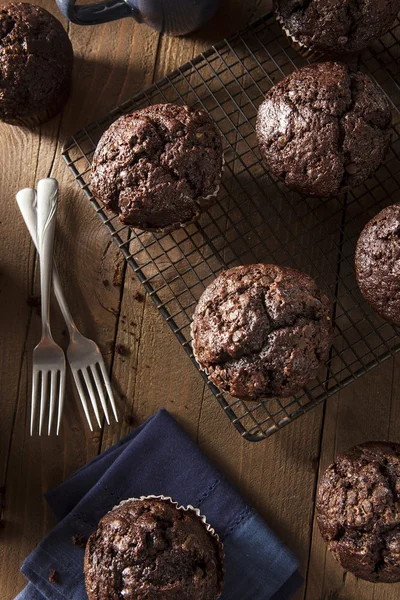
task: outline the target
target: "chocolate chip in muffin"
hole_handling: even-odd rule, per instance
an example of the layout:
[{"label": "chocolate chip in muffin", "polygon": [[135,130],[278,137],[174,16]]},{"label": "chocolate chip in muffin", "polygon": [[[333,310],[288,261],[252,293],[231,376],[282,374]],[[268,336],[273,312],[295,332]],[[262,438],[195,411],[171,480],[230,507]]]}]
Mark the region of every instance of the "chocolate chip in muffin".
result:
[{"label": "chocolate chip in muffin", "polygon": [[106,600],[121,598],[128,600],[146,600],[153,597],[162,600],[216,600],[221,594],[224,570],[222,546],[217,537],[208,531],[206,526],[193,510],[183,511],[168,500],[150,499],[124,501],[100,520],[97,531],[89,538],[85,555],[85,582],[89,600]]},{"label": "chocolate chip in muffin", "polygon": [[355,267],[358,284],[363,295],[375,311],[385,319],[400,326],[400,203],[385,208],[366,225],[361,233],[357,243],[355,255]]},{"label": "chocolate chip in muffin", "polygon": [[321,533],[335,557],[346,570],[363,579],[375,582],[393,582],[400,581],[400,445],[386,442],[369,442],[354,447],[338,457],[335,462],[326,471],[319,486],[317,500],[317,520]]},{"label": "chocolate chip in muffin", "polygon": [[221,137],[212,119],[204,110],[170,104],[152,106],[121,117],[104,133],[97,147],[93,160],[91,176],[91,188],[94,196],[108,208],[118,214],[123,223],[145,230],[160,231],[170,231],[192,221],[213,203],[219,187],[223,162]]},{"label": "chocolate chip in muffin", "polygon": [[319,289],[312,278],[298,270],[272,265],[257,264],[235,267],[221,273],[207,288],[201,297],[194,313],[192,328],[193,351],[200,367],[206,371],[213,383],[233,396],[253,400],[263,397],[280,396],[289,396],[301,390],[309,380],[313,378],[321,364],[327,357],[332,338],[331,307],[329,300]]},{"label": "chocolate chip in muffin", "polygon": [[60,22],[42,7],[24,3],[12,3],[0,6],[0,119],[9,123],[31,126],[46,121],[59,112],[68,98],[71,82],[73,62],[72,45]]},{"label": "chocolate chip in muffin", "polygon": [[271,88],[258,112],[256,129],[261,155],[269,171],[274,175],[284,180],[287,186],[302,194],[320,197],[330,197],[361,183],[373,174],[383,161],[389,146],[391,134],[389,128],[391,121],[390,107],[384,95],[368,76],[360,72],[352,73],[346,65],[332,62],[325,62],[304,67],[296,71]]},{"label": "chocolate chip in muffin", "polygon": [[367,46],[371,41],[384,35],[393,23],[400,10],[400,0],[382,0],[378,2],[366,0],[274,0],[277,17],[288,36],[310,49],[326,52],[342,53],[349,52],[358,52]]}]

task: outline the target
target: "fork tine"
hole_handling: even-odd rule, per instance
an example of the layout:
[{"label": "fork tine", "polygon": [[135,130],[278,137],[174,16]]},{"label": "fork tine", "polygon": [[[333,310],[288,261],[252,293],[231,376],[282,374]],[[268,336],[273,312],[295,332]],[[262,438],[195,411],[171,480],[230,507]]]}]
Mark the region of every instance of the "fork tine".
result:
[{"label": "fork tine", "polygon": [[97,421],[100,428],[102,427],[100,417],[96,400],[95,394],[90,378],[86,369],[82,369],[81,371],[85,381],[89,394],[89,395],[93,409],[94,410]]},{"label": "fork tine", "polygon": [[74,379],[80,398],[83,409],[91,431],[93,431],[93,428],[90,416],[86,399],[86,395],[84,390],[79,376],[79,372],[75,369],[72,370]]},{"label": "fork tine", "polygon": [[40,408],[39,427],[39,437],[41,434],[42,430],[45,411],[47,406],[48,394],[48,379],[49,371],[42,371],[41,394]]},{"label": "fork tine", "polygon": [[35,369],[33,370],[32,387],[31,412],[30,433],[31,437],[33,434],[33,429],[36,413],[37,401],[38,385],[39,373]]},{"label": "fork tine", "polygon": [[57,427],[56,434],[59,435],[60,426],[62,413],[63,411],[64,398],[65,394],[65,368],[60,370],[59,391],[58,409],[57,422]]},{"label": "fork tine", "polygon": [[89,367],[95,381],[97,390],[100,400],[106,419],[108,425],[110,425],[110,422],[108,410],[102,384],[101,383],[99,376],[97,371],[96,364],[90,367]]},{"label": "fork tine", "polygon": [[110,402],[116,422],[118,422],[118,417],[116,407],[112,390],[108,374],[105,367],[104,360],[100,359],[98,363],[99,366],[102,374],[104,383],[107,390]]},{"label": "fork tine", "polygon": [[55,403],[56,391],[58,375],[58,371],[51,371],[50,376],[50,403],[49,410],[48,431],[48,435],[50,435],[51,431]]}]

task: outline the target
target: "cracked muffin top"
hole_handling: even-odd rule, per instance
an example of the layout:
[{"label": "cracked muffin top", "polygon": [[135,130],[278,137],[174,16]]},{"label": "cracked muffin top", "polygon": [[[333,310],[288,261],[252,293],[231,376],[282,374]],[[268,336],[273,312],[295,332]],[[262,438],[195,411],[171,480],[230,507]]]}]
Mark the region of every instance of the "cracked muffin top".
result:
[{"label": "cracked muffin top", "polygon": [[88,540],[85,553],[85,583],[89,600],[146,600],[150,599],[165,600],[215,600],[221,595],[224,572],[224,561],[222,545],[193,510],[183,511],[168,500],[148,498],[140,500],[129,500],[120,504],[101,519],[97,529]]},{"label": "cracked muffin top", "polygon": [[328,298],[320,291],[312,278],[299,271],[274,265],[256,264],[235,267],[221,273],[202,295],[194,313],[192,328],[193,351],[199,364],[218,387],[229,392],[232,396],[253,400],[270,396],[289,396],[301,390],[309,380],[313,378],[322,362],[327,358],[332,336],[331,307]]},{"label": "cracked muffin top", "polygon": [[400,445],[387,442],[369,442],[354,447],[336,458],[336,462],[327,469],[320,483],[317,498],[317,520],[321,533],[335,557],[344,568],[360,578],[375,582],[393,582],[400,581]]},{"label": "cracked muffin top", "polygon": [[43,8],[26,3],[13,3],[0,6],[0,120],[15,124],[34,124],[42,122],[50,118],[59,111],[68,98],[72,73],[73,55],[71,43],[60,22]]},{"label": "cracked muffin top", "polygon": [[294,40],[309,48],[325,52],[334,52],[338,53],[351,52],[357,52],[367,46],[370,41],[380,37],[388,31],[400,10],[400,0],[335,0],[274,0],[276,13],[278,18],[288,35]]},{"label": "cracked muffin top", "polygon": [[333,62],[326,62],[304,67],[283,79],[268,92],[258,112],[256,129],[261,155],[271,173],[283,179],[288,186],[301,194],[320,197],[329,197],[349,188],[360,184],[375,172],[384,160],[390,141],[391,110],[385,96],[368,76],[360,72],[352,73],[346,65]]},{"label": "cracked muffin top", "polygon": [[219,187],[223,163],[222,144],[221,137],[212,119],[205,111],[171,104],[151,106],[119,118],[102,136],[93,159],[91,178],[91,188],[94,196],[108,208],[119,215],[123,223],[145,230],[160,231],[170,231],[192,221],[213,203]]},{"label": "cracked muffin top", "polygon": [[387,320],[400,326],[400,203],[385,208],[366,225],[359,237],[356,248],[355,259],[355,267],[358,284],[363,295],[375,311]]}]

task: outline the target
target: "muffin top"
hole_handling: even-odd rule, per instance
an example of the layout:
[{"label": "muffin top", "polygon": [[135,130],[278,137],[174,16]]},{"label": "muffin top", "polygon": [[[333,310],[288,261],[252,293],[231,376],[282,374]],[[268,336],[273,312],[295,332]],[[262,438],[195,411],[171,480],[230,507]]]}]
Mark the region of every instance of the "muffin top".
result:
[{"label": "muffin top", "polygon": [[254,400],[264,396],[289,396],[300,390],[315,374],[322,361],[326,359],[331,342],[332,328],[330,317],[331,308],[327,297],[321,293],[313,279],[299,271],[274,265],[257,264],[235,267],[221,273],[204,292],[195,310],[192,327],[193,349],[197,361],[217,386],[229,392],[234,396]]},{"label": "muffin top", "polygon": [[368,76],[360,72],[352,73],[346,65],[333,62],[325,62],[304,67],[296,71],[271,88],[259,109],[256,128],[261,154],[270,172],[283,179],[288,186],[301,194],[324,197],[333,196],[346,189],[359,184],[371,175],[381,164],[389,147],[391,114],[389,105],[384,95]]},{"label": "muffin top", "polygon": [[354,447],[336,458],[336,462],[327,469],[320,483],[317,498],[317,519],[320,530],[330,549],[345,569],[366,580],[380,582],[392,582],[400,580],[400,445],[386,442],[369,442]]},{"label": "muffin top", "polygon": [[122,222],[141,229],[169,231],[191,221],[214,201],[219,185],[223,161],[221,137],[212,119],[205,111],[171,104],[152,106],[121,117],[104,133],[97,147],[92,164],[91,186],[94,196],[119,215]]},{"label": "muffin top", "polygon": [[385,208],[368,223],[363,230],[357,242],[355,257],[355,266],[357,279],[361,292],[373,308],[385,319],[400,326],[400,203]]},{"label": "muffin top", "polygon": [[0,119],[12,123],[20,117],[35,116],[54,103],[60,104],[60,96],[68,94],[73,62],[73,53],[71,43],[60,22],[43,8],[26,3],[13,3],[0,6]]},{"label": "muffin top", "polygon": [[275,7],[279,19],[290,36],[307,47],[321,51],[342,52],[357,52],[366,47],[371,40],[378,38],[388,31],[400,10],[400,0],[359,0],[355,2],[351,0],[275,0]]},{"label": "muffin top", "polygon": [[146,600],[150,598],[162,600],[215,600],[221,595],[224,570],[222,545],[193,510],[184,511],[178,508],[169,500],[149,499],[124,501],[100,520],[98,528],[88,540],[85,555],[85,581],[89,600]]}]

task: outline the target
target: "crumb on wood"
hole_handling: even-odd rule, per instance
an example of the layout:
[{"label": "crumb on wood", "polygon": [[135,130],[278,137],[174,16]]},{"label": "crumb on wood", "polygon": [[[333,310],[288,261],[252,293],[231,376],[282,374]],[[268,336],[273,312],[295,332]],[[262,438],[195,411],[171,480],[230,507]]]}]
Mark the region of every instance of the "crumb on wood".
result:
[{"label": "crumb on wood", "polygon": [[57,571],[54,569],[50,569],[49,572],[49,576],[48,578],[49,582],[54,584],[58,582],[58,580],[59,580]]},{"label": "crumb on wood", "polygon": [[138,302],[143,303],[145,298],[144,299],[144,295],[138,291],[133,295],[134,300],[136,300]]},{"label": "crumb on wood", "polygon": [[110,283],[108,279],[104,279],[102,282],[104,287],[108,288],[110,287]]},{"label": "crumb on wood", "polygon": [[128,426],[133,427],[135,424],[135,420],[133,416],[134,415],[126,415],[124,418],[125,421]]},{"label": "crumb on wood", "polygon": [[128,354],[129,354],[129,350],[125,345],[118,343],[120,344],[116,344],[115,349],[115,350],[119,355],[124,356]]},{"label": "crumb on wood", "polygon": [[72,535],[72,543],[77,546],[83,548],[85,548],[87,540],[86,539],[83,535],[77,533]]}]

